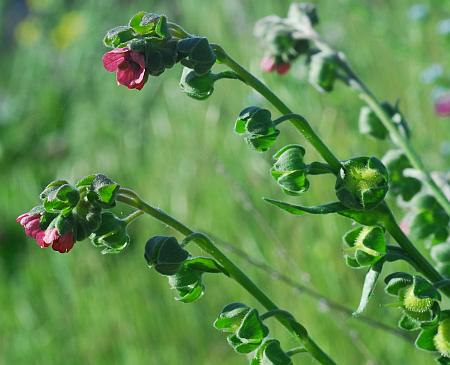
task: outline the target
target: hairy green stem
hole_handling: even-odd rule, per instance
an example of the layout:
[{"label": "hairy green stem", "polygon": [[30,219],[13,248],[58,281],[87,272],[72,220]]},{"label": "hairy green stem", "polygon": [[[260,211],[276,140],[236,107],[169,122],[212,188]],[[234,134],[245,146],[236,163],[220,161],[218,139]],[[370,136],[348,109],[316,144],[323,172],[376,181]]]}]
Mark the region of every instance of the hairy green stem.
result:
[{"label": "hairy green stem", "polygon": [[291,357],[295,355],[300,353],[304,353],[308,351],[305,348],[301,347],[297,347],[290,350],[286,351],[286,355],[290,357]]},{"label": "hairy green stem", "polygon": [[127,225],[129,224],[144,214],[144,212],[140,210],[137,210],[135,211],[126,217],[122,219]]},{"label": "hairy green stem", "polygon": [[[227,66],[242,78],[243,81],[267,99],[279,112],[283,114],[283,118],[290,120],[295,127],[318,152],[331,167],[336,175],[341,167],[341,163],[314,131],[305,118],[297,114],[295,114],[263,83],[233,59],[218,45],[214,45],[214,50],[219,61]],[[277,119],[279,124],[281,118]]]},{"label": "hairy green stem", "polygon": [[[220,263],[226,269],[230,276],[252,295],[255,299],[269,311],[278,310],[276,304],[244,273],[214,245],[212,241],[205,236],[199,237],[193,239],[196,244]],[[164,223],[186,236],[192,235],[195,232],[185,225],[158,208],[153,207],[139,198],[137,194],[128,189],[120,189],[117,196],[117,200],[144,212]],[[284,316],[276,316],[277,320],[297,338],[305,349],[320,363],[326,365],[335,365],[335,363],[309,336],[305,328],[297,322],[293,322]]]}]

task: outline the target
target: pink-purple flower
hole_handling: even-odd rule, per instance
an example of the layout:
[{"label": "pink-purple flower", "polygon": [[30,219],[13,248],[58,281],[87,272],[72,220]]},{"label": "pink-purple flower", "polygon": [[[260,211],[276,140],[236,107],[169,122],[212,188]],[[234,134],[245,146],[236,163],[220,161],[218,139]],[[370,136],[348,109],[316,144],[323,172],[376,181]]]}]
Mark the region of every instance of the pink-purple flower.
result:
[{"label": "pink-purple flower", "polygon": [[117,48],[108,52],[103,55],[103,64],[105,69],[110,72],[116,72],[117,84],[126,86],[130,89],[136,89],[141,90],[146,82],[148,77],[147,77],[145,65],[145,59],[144,55],[138,52],[135,52],[127,48]]},{"label": "pink-purple flower", "polygon": [[74,237],[72,232],[68,232],[62,235],[61,236],[55,227],[49,228],[45,231],[40,228],[40,214],[35,214],[25,213],[17,217],[16,221],[23,226],[26,235],[34,239],[41,248],[45,248],[51,245],[54,250],[61,253],[65,253],[71,250],[75,242]]},{"label": "pink-purple flower", "polygon": [[450,116],[450,94],[445,94],[437,99],[435,103],[435,111],[437,115],[443,117]]},{"label": "pink-purple flower", "polygon": [[262,58],[260,65],[263,71],[268,72],[276,72],[281,75],[282,75],[288,72],[290,68],[290,64],[288,63],[277,63],[274,57],[270,56],[266,56]]}]

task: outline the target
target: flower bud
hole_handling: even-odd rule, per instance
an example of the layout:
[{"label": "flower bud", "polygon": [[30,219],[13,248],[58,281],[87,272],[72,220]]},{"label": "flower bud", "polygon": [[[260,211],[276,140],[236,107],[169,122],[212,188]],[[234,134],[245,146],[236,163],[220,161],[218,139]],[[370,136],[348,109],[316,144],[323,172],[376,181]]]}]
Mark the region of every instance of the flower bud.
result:
[{"label": "flower bud", "polygon": [[388,190],[388,172],[384,165],[376,157],[358,157],[342,162],[342,166],[338,175],[335,187],[336,195],[341,202],[348,208],[359,210],[368,210],[377,206],[384,198]]},{"label": "flower bud", "polygon": [[142,11],[133,16],[130,21],[129,24],[136,34],[138,35],[156,38],[163,39],[167,39],[171,37],[168,29],[166,16]]},{"label": "flower bud", "polygon": [[309,82],[320,92],[328,92],[332,91],[335,81],[337,77],[337,64],[336,57],[337,57],[334,53],[320,52],[315,54],[311,57],[309,71]]},{"label": "flower bud", "polygon": [[113,48],[122,47],[120,46],[126,45],[126,43],[134,38],[134,33],[132,28],[128,26],[118,26],[108,31],[103,40],[105,46]]},{"label": "flower bud", "polygon": [[40,195],[40,197],[43,201],[43,205],[46,211],[53,213],[58,213],[62,211],[69,211],[76,206],[80,198],[80,195],[77,189],[64,180],[60,180],[52,182],[48,185]]},{"label": "flower bud", "polygon": [[434,344],[436,348],[440,353],[443,357],[450,358],[450,318],[447,318],[440,322],[437,331],[437,333],[433,339]]},{"label": "flower bud", "polygon": [[185,66],[192,69],[199,75],[203,75],[209,72],[216,61],[216,57],[207,39],[203,37],[191,37],[178,41],[177,48],[179,55],[181,58],[181,63]]},{"label": "flower bud", "polygon": [[209,72],[203,75],[199,75],[193,70],[189,68],[185,67],[182,74],[180,82],[180,86],[185,93],[189,96],[195,99],[199,100],[203,100],[209,97],[213,93],[214,89],[214,83],[216,80],[213,73]]},{"label": "flower bud", "polygon": [[178,272],[189,255],[189,253],[181,247],[175,237],[156,236],[148,240],[145,247],[145,257],[149,267],[154,267],[156,271],[163,275],[169,276],[174,275]]},{"label": "flower bud", "polygon": [[253,106],[245,109],[240,113],[235,125],[235,132],[244,135],[246,142],[256,150],[260,152],[263,152],[269,149],[274,143],[280,132],[275,126],[271,118],[271,114],[269,110]]},{"label": "flower bud", "polygon": [[179,296],[175,299],[184,303],[190,303],[195,301],[202,297],[204,293],[205,287],[202,280],[202,276],[203,272],[186,267],[182,264],[180,269],[173,275],[168,277],[171,288],[177,290]]},{"label": "flower bud", "polygon": [[102,254],[113,253],[119,253],[129,244],[130,238],[127,233],[126,222],[120,219],[110,212],[104,212],[101,216],[101,223],[98,229],[89,236],[94,246],[102,248]]},{"label": "flower bud", "polygon": [[299,145],[288,145],[279,150],[273,157],[276,160],[271,170],[271,173],[273,177],[282,188],[285,193],[291,195],[298,195],[308,190],[309,186],[309,182],[307,178],[307,166],[303,160],[305,152],[304,148]]},{"label": "flower bud", "polygon": [[232,303],[225,306],[213,324],[216,329],[226,332],[233,333],[237,331],[243,320],[245,316],[250,310],[250,308],[244,304],[240,303]]}]

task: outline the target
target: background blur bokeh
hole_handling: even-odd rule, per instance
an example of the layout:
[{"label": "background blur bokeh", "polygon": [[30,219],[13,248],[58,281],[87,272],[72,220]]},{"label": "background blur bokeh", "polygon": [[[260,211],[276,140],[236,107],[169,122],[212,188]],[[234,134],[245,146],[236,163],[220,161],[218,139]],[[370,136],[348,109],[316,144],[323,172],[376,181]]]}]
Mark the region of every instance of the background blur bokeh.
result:
[{"label": "background blur bokeh", "polygon": [[[339,217],[305,217],[299,220],[263,203],[261,196],[283,197],[268,173],[270,154],[255,154],[232,130],[235,115],[246,105],[264,102],[241,84],[229,80],[219,83],[213,96],[203,103],[188,98],[178,90],[179,66],[164,73],[162,77],[151,79],[141,93],[116,86],[114,76],[102,70],[101,56],[105,49],[100,41],[110,27],[126,22],[138,9],[164,13],[188,29],[223,45],[231,54],[267,82],[295,110],[305,115],[342,159],[355,155],[383,155],[388,145],[358,135],[357,120],[361,102],[341,84],[333,95],[320,95],[305,82],[302,68],[298,63],[286,77],[262,75],[258,66],[262,51],[252,35],[254,21],[269,14],[285,15],[290,1],[248,0],[132,0],[0,0],[0,211],[0,365],[67,364],[125,365],[144,364],[205,364],[224,365],[245,364],[245,357],[235,354],[211,324],[224,304],[234,301],[254,302],[231,281],[208,276],[206,294],[197,304],[186,305],[174,301],[166,279],[147,269],[143,257],[143,244],[150,235],[174,233],[151,218],[142,219],[132,227],[133,244],[120,255],[103,256],[88,242],[78,243],[68,256],[40,249],[26,237],[14,218],[37,203],[39,191],[50,181],[58,177],[73,180],[93,172],[103,172],[191,226],[219,236],[295,279],[350,307],[357,307],[364,273],[347,268],[342,257],[341,235],[351,223]],[[436,30],[450,14],[448,1],[423,0],[420,7],[408,0],[317,0],[323,35],[346,52],[355,67],[377,94],[394,102],[397,97],[412,126],[415,144],[431,169],[448,169],[450,133],[448,119],[439,119],[433,114],[432,85],[422,83],[422,71],[437,62],[450,74],[450,40]],[[246,271],[281,305],[292,311],[320,344],[342,364],[433,364],[431,355],[413,349],[408,342],[331,310],[325,305],[272,278],[233,255]],[[394,326],[400,313],[382,305],[393,300],[385,296],[380,285],[367,314]],[[311,192],[300,199],[307,204],[332,200],[332,179],[313,179]],[[303,140],[286,124],[279,144]],[[294,344],[284,330],[274,323],[272,332],[282,340],[285,349]],[[310,358],[300,355],[297,362],[312,365]],[[308,156],[317,157],[309,147]]]}]

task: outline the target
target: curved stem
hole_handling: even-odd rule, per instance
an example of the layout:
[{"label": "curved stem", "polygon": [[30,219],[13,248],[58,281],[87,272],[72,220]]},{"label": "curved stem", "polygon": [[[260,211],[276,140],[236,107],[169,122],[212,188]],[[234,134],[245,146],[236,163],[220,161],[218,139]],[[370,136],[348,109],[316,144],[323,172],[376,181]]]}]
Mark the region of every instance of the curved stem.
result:
[{"label": "curved stem", "polygon": [[139,217],[144,214],[144,212],[140,210],[137,210],[135,211],[126,217],[122,219],[127,225],[134,221],[135,220]]},{"label": "curved stem", "polygon": [[277,119],[279,124],[282,120],[290,120],[294,126],[314,147],[331,167],[336,175],[340,171],[341,165],[339,161],[311,127],[305,118],[297,114],[293,114],[289,107],[285,104],[263,83],[233,59],[218,45],[213,45],[217,58],[220,62],[226,65],[237,74],[241,77],[243,81],[267,99],[283,116]]},{"label": "curved stem", "polygon": [[295,355],[300,353],[304,353],[308,351],[305,348],[301,347],[297,347],[290,350],[286,351],[286,355],[290,357],[291,357]]},{"label": "curved stem", "polygon": [[[198,246],[209,254],[221,264],[226,269],[230,276],[252,295],[255,299],[269,311],[278,309],[275,303],[229,259],[216,247],[210,239],[203,239],[207,236],[193,238],[193,240]],[[129,190],[120,188],[117,200],[142,211],[148,214],[171,227],[187,237],[195,232],[185,225],[158,208],[153,207],[140,199],[135,193],[128,195]],[[277,320],[295,336],[303,346],[316,360],[325,365],[335,365],[335,363],[309,336],[305,328],[297,322],[293,322],[286,317],[276,316]]]},{"label": "curved stem", "polygon": [[[419,271],[433,283],[441,282],[445,279],[442,276],[429,262],[419,251],[403,232],[397,223],[391,211],[386,215],[383,223],[386,229],[397,242],[402,249],[406,252],[413,263],[415,268]],[[446,296],[450,298],[450,286],[445,286],[440,288],[440,289]]]}]

